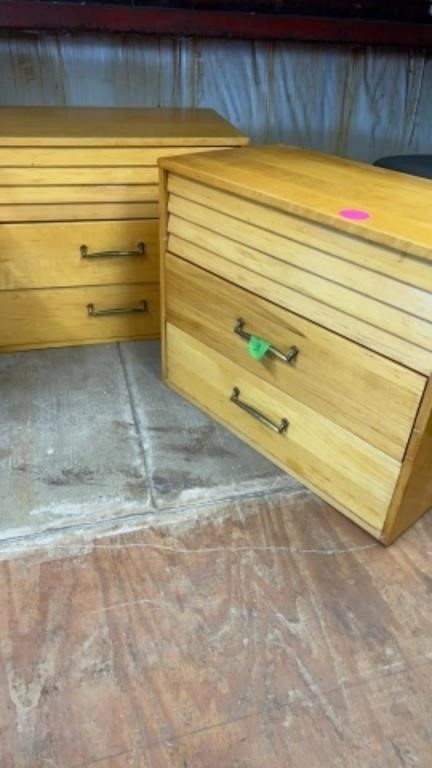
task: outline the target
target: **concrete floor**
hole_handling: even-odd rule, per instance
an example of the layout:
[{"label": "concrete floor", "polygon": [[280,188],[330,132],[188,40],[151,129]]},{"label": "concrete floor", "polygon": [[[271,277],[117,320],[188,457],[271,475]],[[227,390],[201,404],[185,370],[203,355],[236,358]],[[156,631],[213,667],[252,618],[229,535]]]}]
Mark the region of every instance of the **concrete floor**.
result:
[{"label": "concrete floor", "polygon": [[158,342],[136,342],[17,353],[0,356],[0,540],[3,544],[14,539],[87,526],[113,525],[124,519],[135,520],[146,514],[181,513],[194,507],[249,497],[262,497],[299,488],[298,484],[232,435],[165,387],[160,379]]}]

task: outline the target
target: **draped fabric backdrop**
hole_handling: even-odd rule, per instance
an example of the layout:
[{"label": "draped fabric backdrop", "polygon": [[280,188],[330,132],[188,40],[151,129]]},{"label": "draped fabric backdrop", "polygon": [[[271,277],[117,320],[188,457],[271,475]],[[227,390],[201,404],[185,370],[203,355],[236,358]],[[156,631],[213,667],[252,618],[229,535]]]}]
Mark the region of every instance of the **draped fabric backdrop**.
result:
[{"label": "draped fabric backdrop", "polygon": [[212,107],[249,135],[254,142],[283,142],[369,161],[386,154],[414,152],[432,152],[432,60],[420,51],[397,51],[376,48],[356,49],[326,45],[218,40],[164,39],[122,35],[3,34],[0,38],[0,105],[140,106]]}]

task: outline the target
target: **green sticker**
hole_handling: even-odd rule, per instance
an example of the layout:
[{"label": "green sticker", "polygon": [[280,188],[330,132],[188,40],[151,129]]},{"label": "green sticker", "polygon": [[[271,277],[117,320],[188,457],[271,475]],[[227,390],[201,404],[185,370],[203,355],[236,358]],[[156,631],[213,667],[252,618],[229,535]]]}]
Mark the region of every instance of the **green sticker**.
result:
[{"label": "green sticker", "polygon": [[248,342],[247,348],[249,353],[251,357],[257,360],[261,360],[267,352],[270,346],[269,342],[255,336],[251,336]]}]

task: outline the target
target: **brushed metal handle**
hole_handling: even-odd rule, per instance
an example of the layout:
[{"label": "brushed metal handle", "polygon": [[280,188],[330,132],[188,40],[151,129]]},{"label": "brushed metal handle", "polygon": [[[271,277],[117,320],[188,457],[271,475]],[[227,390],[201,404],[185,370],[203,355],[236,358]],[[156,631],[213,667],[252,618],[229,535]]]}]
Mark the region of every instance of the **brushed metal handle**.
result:
[{"label": "brushed metal handle", "polygon": [[276,424],[252,406],[239,399],[240,395],[240,391],[238,387],[234,386],[230,397],[230,401],[259,421],[259,422],[277,433],[282,434],[286,432],[289,425],[287,418],[282,418],[279,424]]},{"label": "brushed metal handle", "polygon": [[137,306],[129,307],[116,307],[104,309],[96,309],[95,305],[92,303],[87,304],[87,313],[89,317],[99,317],[115,315],[123,315],[139,313],[144,313],[147,311],[148,305],[146,300],[141,300]]},{"label": "brushed metal handle", "polygon": [[89,252],[87,245],[84,244],[80,246],[80,254],[82,259],[99,259],[123,257],[128,257],[141,256],[145,254],[145,245],[142,241],[137,244],[136,250],[110,250],[95,252]]},{"label": "brushed metal handle", "polygon": [[[295,360],[300,351],[298,347],[293,345],[288,350],[286,354],[270,344],[268,347],[267,351],[285,363],[290,364]],[[252,335],[244,330],[245,321],[241,318],[238,318],[232,331],[249,342],[251,339]]]}]

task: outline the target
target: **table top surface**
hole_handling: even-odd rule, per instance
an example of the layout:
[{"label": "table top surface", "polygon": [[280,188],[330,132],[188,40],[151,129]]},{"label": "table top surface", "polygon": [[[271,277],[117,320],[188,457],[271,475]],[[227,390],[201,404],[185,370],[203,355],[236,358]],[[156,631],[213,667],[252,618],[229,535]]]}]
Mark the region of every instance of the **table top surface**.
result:
[{"label": "table top surface", "polygon": [[160,166],[172,172],[243,197],[358,236],[432,262],[432,181],[332,156],[283,145],[268,146],[252,146],[186,156],[166,158],[159,161]]},{"label": "table top surface", "polygon": [[102,146],[186,146],[191,145],[216,146],[245,145],[249,139],[211,109],[164,109],[128,108],[46,107],[1,107],[0,112],[0,146]]}]

